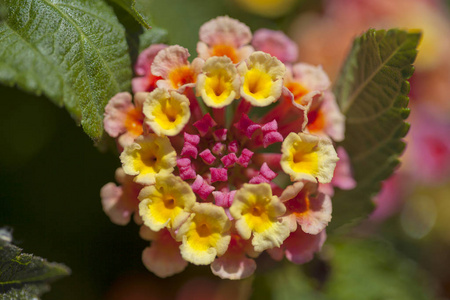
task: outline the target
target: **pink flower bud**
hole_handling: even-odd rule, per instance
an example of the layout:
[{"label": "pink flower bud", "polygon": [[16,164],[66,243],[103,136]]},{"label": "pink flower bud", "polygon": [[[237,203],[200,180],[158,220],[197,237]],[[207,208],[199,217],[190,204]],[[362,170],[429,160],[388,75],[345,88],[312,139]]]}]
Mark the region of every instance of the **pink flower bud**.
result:
[{"label": "pink flower bud", "polygon": [[193,124],[197,129],[199,132],[201,136],[205,136],[208,131],[213,127],[217,125],[217,124],[212,118],[209,113],[208,113],[204,115],[202,119],[198,121]]},{"label": "pink flower bud", "polygon": [[196,173],[192,166],[191,161],[189,158],[182,158],[177,160],[177,165],[179,169],[180,176],[183,180],[196,178]]},{"label": "pink flower bud", "polygon": [[211,175],[211,183],[218,181],[221,181],[226,182],[228,178],[227,173],[227,169],[223,168],[212,168],[210,169]]},{"label": "pink flower bud", "polygon": [[246,148],[244,148],[239,158],[238,159],[237,163],[242,166],[246,168],[251,160],[251,156],[252,157],[254,153]]},{"label": "pink flower bud", "polygon": [[228,168],[234,165],[238,160],[237,156],[233,153],[230,153],[220,159],[225,167]]},{"label": "pink flower bud", "polygon": [[205,162],[209,165],[210,165],[214,162],[216,158],[215,157],[208,148],[199,154],[200,156],[203,160]]},{"label": "pink flower bud", "polygon": [[199,175],[197,175],[196,179],[192,185],[191,186],[192,190],[199,195],[201,199],[206,200],[211,193],[216,188],[210,185]]},{"label": "pink flower bud", "polygon": [[253,134],[257,129],[261,128],[261,125],[254,123],[248,116],[244,114],[237,123],[234,124],[234,125],[238,130],[244,134],[249,138],[251,138]]}]

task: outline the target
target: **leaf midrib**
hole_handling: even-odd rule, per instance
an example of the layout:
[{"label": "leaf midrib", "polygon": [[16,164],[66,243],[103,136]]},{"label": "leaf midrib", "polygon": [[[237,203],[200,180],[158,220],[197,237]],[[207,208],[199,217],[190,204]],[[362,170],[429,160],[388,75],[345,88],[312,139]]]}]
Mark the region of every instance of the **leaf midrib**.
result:
[{"label": "leaf midrib", "polygon": [[[387,64],[390,60],[403,46],[407,41],[407,39],[406,39],[401,43],[400,43],[398,47],[389,55],[385,61],[382,61],[380,65],[376,68],[374,72],[370,74],[358,88],[354,91],[350,97],[350,98],[343,107],[341,112],[345,115],[346,115],[348,111],[353,104],[359,96],[359,95],[366,87],[369,83],[382,68],[387,65]],[[381,60],[380,50],[378,47],[377,52],[380,59]]]}]

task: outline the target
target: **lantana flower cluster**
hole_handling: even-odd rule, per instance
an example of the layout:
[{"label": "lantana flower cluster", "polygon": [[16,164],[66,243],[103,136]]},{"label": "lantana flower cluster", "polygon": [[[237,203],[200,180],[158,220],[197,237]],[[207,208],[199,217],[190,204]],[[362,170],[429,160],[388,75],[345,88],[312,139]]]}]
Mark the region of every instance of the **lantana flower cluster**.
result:
[{"label": "lantana flower cluster", "polygon": [[152,243],[141,254],[145,266],[158,276],[165,277],[183,271],[187,264],[210,265],[212,272],[222,278],[239,279],[250,276],[256,269],[255,258],[266,250],[274,260],[287,259],[298,264],[310,261],[326,240],[325,229],[331,219],[333,186],[347,189],[355,187],[344,149],[335,150],[333,141],[341,141],[344,136],[344,120],[329,89],[330,81],[320,66],[296,63],[298,50],[292,41],[281,32],[264,29],[258,30],[253,37],[247,25],[228,17],[218,17],[200,27],[197,55],[190,63],[188,50],[178,45],[154,44],[139,55],[135,69],[137,77],[132,80],[134,99],[130,93],[119,93],[111,99],[105,109],[104,126],[107,133],[117,139],[122,167],[116,171],[116,179],[120,185],[109,183],[102,188],[101,195],[104,210],[114,224],[126,225],[133,214],[136,223],[141,225],[140,236]]}]

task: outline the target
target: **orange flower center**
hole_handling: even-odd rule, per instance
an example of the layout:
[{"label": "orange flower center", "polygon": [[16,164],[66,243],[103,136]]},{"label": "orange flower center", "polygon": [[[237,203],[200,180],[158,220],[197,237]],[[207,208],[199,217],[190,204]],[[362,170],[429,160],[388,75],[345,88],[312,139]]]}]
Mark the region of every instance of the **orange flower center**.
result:
[{"label": "orange flower center", "polygon": [[125,122],[125,126],[126,130],[135,136],[137,137],[143,133],[143,117],[142,112],[137,110],[138,109],[133,108],[133,109],[128,110]]},{"label": "orange flower center", "polygon": [[188,66],[181,66],[171,71],[168,78],[174,88],[178,88],[186,84],[191,83],[195,83],[197,78],[196,79],[196,75],[192,69]]},{"label": "orange flower center", "polygon": [[319,132],[323,131],[323,130],[325,126],[325,120],[324,115],[320,109],[319,110],[311,112],[308,115],[308,123],[307,127],[308,129],[311,133]]},{"label": "orange flower center", "polygon": [[162,77],[153,75],[150,71],[147,76],[148,84],[146,91],[149,92],[153,91],[157,86],[156,83],[159,80],[163,79]]},{"label": "orange flower center", "polygon": [[302,101],[300,100],[309,92],[305,87],[300,84],[296,82],[289,82],[285,84],[285,85],[291,92],[294,96],[294,101],[299,104],[304,104],[300,102]]},{"label": "orange flower center", "polygon": [[294,215],[299,216],[303,215],[309,211],[310,207],[310,200],[308,196],[303,193],[300,193],[299,195],[285,203],[287,210],[293,213]]},{"label": "orange flower center", "polygon": [[225,56],[229,57],[232,61],[235,64],[239,62],[238,56],[237,56],[235,48],[231,46],[227,45],[214,45],[211,54],[211,56]]}]

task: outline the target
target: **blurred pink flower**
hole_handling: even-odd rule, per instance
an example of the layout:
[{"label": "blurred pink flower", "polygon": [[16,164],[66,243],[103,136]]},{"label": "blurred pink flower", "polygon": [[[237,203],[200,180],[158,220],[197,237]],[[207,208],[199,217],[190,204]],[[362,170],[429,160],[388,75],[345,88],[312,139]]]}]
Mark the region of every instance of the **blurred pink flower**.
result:
[{"label": "blurred pink flower", "polygon": [[293,63],[297,61],[298,55],[298,48],[296,44],[281,31],[276,31],[262,28],[256,31],[253,38],[252,43],[253,47],[258,51],[262,51],[270,54],[278,58],[281,62],[286,63]]},{"label": "blurred pink flower", "polygon": [[168,46],[164,44],[154,44],[142,51],[139,55],[134,69],[136,74],[138,77],[132,78],[132,85],[133,93],[142,92],[149,92],[153,91],[156,87],[156,82],[162,78],[151,73],[151,66],[155,57],[159,52],[161,50]]},{"label": "blurred pink flower", "polygon": [[409,120],[412,125],[409,133],[407,136],[407,147],[402,160],[404,164],[403,170],[407,172],[412,179],[429,184],[435,184],[440,183],[450,178],[450,122],[446,119],[440,119],[424,109],[423,105],[416,105],[412,110],[411,115]]},{"label": "blurred pink flower", "polygon": [[131,214],[137,211],[139,202],[137,197],[142,186],[133,181],[133,176],[127,175],[124,172],[122,168],[118,168],[115,174],[115,178],[122,186],[117,186],[113,183],[108,183],[102,188],[100,193],[102,201],[101,202],[105,213],[110,219],[114,223],[118,225],[127,225],[130,220]]}]

